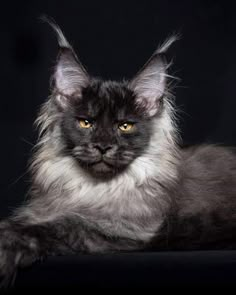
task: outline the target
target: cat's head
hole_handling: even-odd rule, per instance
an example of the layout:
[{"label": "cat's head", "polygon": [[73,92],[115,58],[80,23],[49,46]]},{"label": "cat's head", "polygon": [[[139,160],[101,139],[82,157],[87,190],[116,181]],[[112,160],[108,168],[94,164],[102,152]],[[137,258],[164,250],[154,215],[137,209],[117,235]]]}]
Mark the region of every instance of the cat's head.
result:
[{"label": "cat's head", "polygon": [[71,47],[58,27],[53,25],[57,33],[60,47],[60,51],[55,68],[53,79],[53,94],[52,98],[57,106],[57,110],[61,115],[61,133],[66,146],[65,151],[77,160],[78,164],[90,174],[96,177],[113,177],[129,167],[132,162],[146,151],[155,128],[156,118],[160,117],[165,107],[167,73],[166,75],[167,64],[164,57],[164,53],[174,40],[174,38],[170,39],[160,48],[153,55],[144,66],[132,80],[120,82],[105,81],[91,77],[86,71],[82,65]]}]

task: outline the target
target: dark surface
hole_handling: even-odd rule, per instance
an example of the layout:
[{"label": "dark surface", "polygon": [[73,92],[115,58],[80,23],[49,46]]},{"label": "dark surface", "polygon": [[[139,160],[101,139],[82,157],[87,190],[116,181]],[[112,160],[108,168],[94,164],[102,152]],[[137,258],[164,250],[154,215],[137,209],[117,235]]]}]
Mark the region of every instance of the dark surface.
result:
[{"label": "dark surface", "polygon": [[[174,64],[170,72],[182,79],[175,91],[180,120],[179,124],[184,145],[205,142],[222,143],[228,145],[236,145],[236,96],[235,92],[236,78],[235,72],[236,64],[236,32],[235,1],[219,1],[211,0],[190,1],[186,0],[180,1],[69,1],[27,1],[9,1],[1,5],[1,45],[0,49],[1,63],[0,145],[1,164],[0,175],[0,217],[5,217],[25,199],[29,180],[25,174],[28,160],[36,135],[32,126],[40,104],[44,102],[49,93],[49,79],[57,52],[55,37],[48,26],[39,22],[38,18],[43,12],[55,18],[75,48],[90,73],[111,79],[131,77],[153,52],[158,44],[174,31],[180,31],[183,37],[170,52],[169,59],[174,57]],[[234,282],[236,270],[235,259],[235,252],[201,252],[189,253],[131,254],[99,257],[95,256],[82,256],[51,259],[46,263],[21,273],[17,282],[18,286],[31,284],[38,287],[47,284],[63,286],[74,283],[107,285],[111,286],[126,285],[132,282],[146,285],[166,282],[168,286],[175,282],[186,285],[189,281],[195,284],[207,282],[215,286]]]},{"label": "dark surface", "polygon": [[50,258],[45,262],[34,267],[20,272],[16,281],[15,290],[23,288],[45,288],[80,288],[85,287],[92,288],[109,288],[128,287],[132,288],[143,287],[158,288],[162,287],[169,288],[179,287],[183,288],[198,287],[210,287],[214,288],[219,287],[236,288],[236,251],[199,251],[197,252],[173,252],[151,253],[116,254],[110,255],[83,255],[54,258]]}]

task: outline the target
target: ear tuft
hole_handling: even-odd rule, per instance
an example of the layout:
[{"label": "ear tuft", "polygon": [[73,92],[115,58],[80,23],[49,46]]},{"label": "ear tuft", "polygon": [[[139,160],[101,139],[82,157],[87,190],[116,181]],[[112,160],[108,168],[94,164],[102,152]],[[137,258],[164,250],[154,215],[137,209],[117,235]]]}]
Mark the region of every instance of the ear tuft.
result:
[{"label": "ear tuft", "polygon": [[58,93],[57,97],[57,101],[63,109],[67,106],[71,97],[75,94],[77,96],[81,95],[82,89],[87,86],[90,80],[89,76],[81,63],[75,53],[72,47],[67,40],[62,31],[59,27],[54,20],[44,15],[41,19],[50,25],[56,33],[58,42],[60,48],[59,53],[55,67],[53,77],[53,85],[55,93]]},{"label": "ear tuft", "polygon": [[69,43],[65,37],[62,31],[53,18],[52,18],[48,16],[44,15],[40,17],[41,20],[46,23],[50,25],[56,34],[59,46],[62,48],[67,48],[72,49],[71,45]]},{"label": "ear tuft", "polygon": [[155,53],[160,54],[165,54],[172,45],[174,43],[177,41],[181,38],[180,34],[175,34],[171,36],[164,41],[157,49]]}]

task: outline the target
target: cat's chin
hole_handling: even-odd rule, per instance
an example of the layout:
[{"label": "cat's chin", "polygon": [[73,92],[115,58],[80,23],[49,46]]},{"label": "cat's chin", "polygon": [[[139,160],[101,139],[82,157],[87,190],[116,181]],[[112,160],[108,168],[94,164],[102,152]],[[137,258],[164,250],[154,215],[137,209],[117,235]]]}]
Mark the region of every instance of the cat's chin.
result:
[{"label": "cat's chin", "polygon": [[124,170],[124,166],[123,168],[119,167],[120,168],[115,167],[104,161],[100,161],[92,164],[83,165],[82,163],[83,168],[85,168],[87,173],[91,174],[94,177],[105,180],[113,178],[123,171]]}]

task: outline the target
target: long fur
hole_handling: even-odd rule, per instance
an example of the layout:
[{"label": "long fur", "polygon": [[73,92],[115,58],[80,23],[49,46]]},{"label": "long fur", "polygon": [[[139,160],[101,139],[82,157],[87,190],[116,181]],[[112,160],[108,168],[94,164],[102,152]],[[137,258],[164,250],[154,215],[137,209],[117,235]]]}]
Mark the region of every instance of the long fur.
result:
[{"label": "long fur", "polygon": [[[49,255],[85,252],[106,252],[156,249],[179,249],[236,248],[235,234],[236,224],[236,158],[234,150],[215,146],[202,146],[184,150],[178,146],[178,132],[175,120],[175,110],[173,102],[169,96],[167,66],[163,54],[173,42],[173,38],[165,42],[131,81],[117,82],[97,80],[89,77],[75,55],[73,50],[59,28],[53,23],[53,28],[57,33],[61,49],[53,77],[54,87],[51,96],[42,107],[36,123],[39,130],[39,138],[34,150],[31,166],[32,183],[29,200],[15,212],[13,216],[0,224],[0,274],[6,278],[13,276],[17,267],[31,264],[35,261]],[[107,134],[114,116],[110,114],[108,126],[99,129],[101,134],[99,139],[103,145],[113,137],[120,140],[110,152],[115,153],[122,142],[129,142],[129,149],[123,150],[122,161],[127,165],[122,171],[114,170],[112,176],[108,178],[94,177],[87,162],[87,169],[82,165],[79,157],[82,149],[82,139],[86,142],[87,148],[97,152],[92,134],[88,145],[88,136],[75,129],[75,114],[84,102],[94,115],[97,108],[105,119],[110,110],[122,113],[129,112],[139,120],[141,130],[138,137],[133,136],[122,138],[117,133]]]}]

